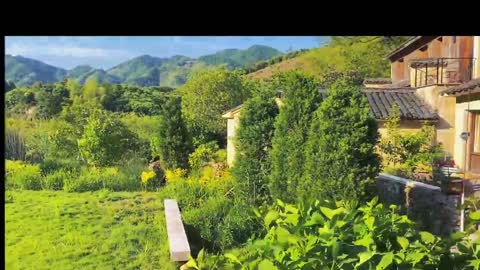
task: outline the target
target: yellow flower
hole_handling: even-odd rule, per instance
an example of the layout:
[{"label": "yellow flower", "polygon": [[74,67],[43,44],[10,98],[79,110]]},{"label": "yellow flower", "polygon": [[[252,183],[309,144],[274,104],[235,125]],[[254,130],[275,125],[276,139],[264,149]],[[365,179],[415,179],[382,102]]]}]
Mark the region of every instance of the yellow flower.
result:
[{"label": "yellow flower", "polygon": [[154,178],[156,175],[154,171],[149,171],[147,172],[143,171],[141,175],[141,180],[144,185],[150,180]]}]

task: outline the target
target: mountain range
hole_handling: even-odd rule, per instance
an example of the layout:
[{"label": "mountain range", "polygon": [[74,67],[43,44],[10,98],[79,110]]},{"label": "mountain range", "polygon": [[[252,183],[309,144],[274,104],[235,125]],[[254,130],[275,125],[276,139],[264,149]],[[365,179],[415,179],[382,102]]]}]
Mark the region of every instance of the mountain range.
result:
[{"label": "mountain range", "polygon": [[69,70],[53,66],[34,59],[19,56],[5,55],[5,77],[9,82],[13,82],[16,86],[27,86],[37,82],[56,82],[68,78],[78,79],[83,84],[88,78],[95,77],[100,82],[105,82],[117,84],[122,83],[144,86],[164,86],[177,87],[185,83],[188,75],[191,71],[208,66],[212,66],[225,65],[229,68],[242,68],[253,64],[259,61],[268,59],[283,54],[283,53],[271,47],[260,45],[254,45],[245,50],[237,49],[228,49],[220,51],[214,54],[202,56],[198,58],[192,58],[185,56],[177,55],[166,58],[161,58],[148,55],[143,55],[129,60],[106,70],[94,68],[88,65],[81,65]]}]

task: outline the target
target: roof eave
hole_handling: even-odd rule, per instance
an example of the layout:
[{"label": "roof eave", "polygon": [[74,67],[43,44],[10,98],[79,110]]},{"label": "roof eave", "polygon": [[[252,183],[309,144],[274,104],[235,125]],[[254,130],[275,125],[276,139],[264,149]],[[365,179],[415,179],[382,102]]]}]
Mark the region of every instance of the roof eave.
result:
[{"label": "roof eave", "polygon": [[409,40],[408,40],[402,44],[396,49],[387,55],[385,58],[391,61],[396,61],[396,60],[401,57],[395,58],[395,57],[405,50],[409,48],[416,42],[417,42],[423,38],[425,39],[425,42],[423,42],[418,45],[415,46],[420,47],[440,36],[417,36],[413,38]]}]

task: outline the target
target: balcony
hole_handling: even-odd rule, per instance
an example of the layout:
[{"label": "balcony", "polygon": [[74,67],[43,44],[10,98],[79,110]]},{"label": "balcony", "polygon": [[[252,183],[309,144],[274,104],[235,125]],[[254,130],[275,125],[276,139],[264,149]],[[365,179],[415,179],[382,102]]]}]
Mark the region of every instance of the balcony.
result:
[{"label": "balcony", "polygon": [[474,63],[474,58],[425,58],[423,59],[415,59],[410,61],[410,81],[412,87],[422,87],[436,85],[452,85],[461,84],[471,80],[472,78]]}]

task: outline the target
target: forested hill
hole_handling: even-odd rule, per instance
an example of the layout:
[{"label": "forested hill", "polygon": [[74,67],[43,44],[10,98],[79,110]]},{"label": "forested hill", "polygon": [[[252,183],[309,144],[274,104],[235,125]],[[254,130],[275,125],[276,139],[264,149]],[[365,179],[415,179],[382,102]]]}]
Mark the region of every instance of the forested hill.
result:
[{"label": "forested hill", "polygon": [[295,57],[283,57],[282,61],[274,61],[274,63],[257,63],[258,68],[255,68],[249,71],[247,77],[251,79],[266,79],[277,73],[298,69],[303,71],[307,74],[318,77],[322,77],[332,72],[354,72],[358,73],[360,77],[390,77],[390,62],[384,57],[391,51],[410,38],[406,36],[343,36],[339,37],[332,37],[329,43],[325,46],[304,51],[293,55]]},{"label": "forested hill", "polygon": [[243,68],[251,65],[256,62],[269,59],[283,53],[269,46],[255,45],[244,50],[236,49],[229,49],[220,51],[214,54],[202,56],[197,59],[179,55],[166,58],[161,58],[148,55],[143,55],[129,60],[107,70],[97,69],[87,65],[82,65],[69,70],[49,65],[40,61],[20,56],[5,55],[6,80],[13,83],[17,86],[24,86],[31,85],[36,82],[56,82],[68,78],[78,79],[83,84],[89,77],[96,77],[99,82],[106,82],[115,84],[124,83],[142,86],[165,86],[176,87],[185,83],[188,75],[192,70],[198,69],[208,66],[212,66],[225,65],[230,68]]}]

